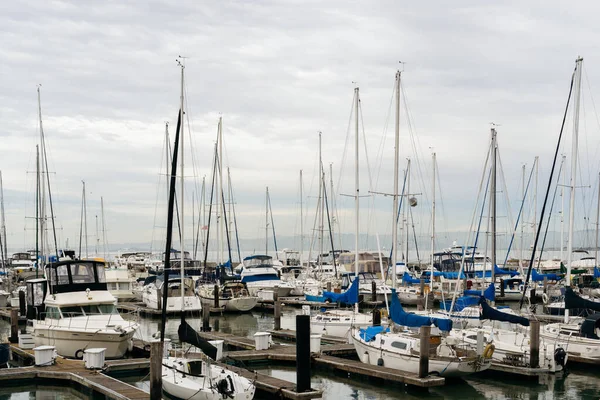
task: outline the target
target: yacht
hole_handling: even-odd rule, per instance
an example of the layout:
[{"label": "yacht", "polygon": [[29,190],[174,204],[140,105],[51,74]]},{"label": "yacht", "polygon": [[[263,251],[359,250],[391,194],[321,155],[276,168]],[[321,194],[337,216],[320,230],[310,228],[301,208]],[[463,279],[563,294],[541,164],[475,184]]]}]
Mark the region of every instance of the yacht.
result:
[{"label": "yacht", "polygon": [[245,283],[251,295],[258,295],[258,291],[276,292],[278,297],[284,297],[289,296],[294,287],[291,283],[282,281],[278,272],[274,267],[272,257],[267,255],[255,255],[244,258],[241,267],[241,271],[240,275],[242,283]]},{"label": "yacht", "polygon": [[[252,310],[257,304],[259,300],[259,297],[250,295],[244,283],[240,282],[228,281],[219,287],[219,306],[224,307],[224,311],[235,312],[246,312]],[[198,287],[196,291],[201,301],[203,307],[212,307],[214,304],[214,285],[207,284]]]},{"label": "yacht", "polygon": [[[88,260],[55,262],[45,266],[46,280],[39,283],[48,286],[43,304],[46,312],[37,313],[37,318],[33,322],[33,336],[37,346],[50,345],[55,346],[59,355],[72,358],[82,358],[84,350],[88,348],[106,348],[105,358],[121,358],[133,345],[132,338],[139,326],[136,322],[123,319],[116,310],[116,299],[107,289],[104,263]],[[36,291],[32,290],[32,297]]]},{"label": "yacht", "polygon": [[[168,290],[167,296],[167,312],[181,312],[200,311],[202,306],[200,300],[195,294],[195,288],[193,279],[188,277],[183,277],[183,289],[182,286],[182,280],[180,276],[170,275],[167,286]],[[142,290],[142,300],[146,307],[157,310],[162,310],[163,291],[165,284],[163,275],[147,278],[147,283]]]},{"label": "yacht", "polygon": [[119,268],[107,268],[105,272],[107,285],[109,292],[120,302],[125,302],[133,300],[135,296],[133,289],[135,280],[129,276],[129,272],[127,269]]}]

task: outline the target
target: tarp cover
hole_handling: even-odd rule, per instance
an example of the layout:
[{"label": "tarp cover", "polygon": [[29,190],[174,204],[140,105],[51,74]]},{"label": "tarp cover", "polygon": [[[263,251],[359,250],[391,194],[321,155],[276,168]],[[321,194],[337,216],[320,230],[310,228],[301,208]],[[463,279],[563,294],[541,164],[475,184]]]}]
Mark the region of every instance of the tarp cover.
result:
[{"label": "tarp cover", "polygon": [[328,300],[334,303],[338,303],[339,302],[345,304],[354,304],[358,302],[359,283],[359,279],[355,278],[352,282],[351,286],[343,293],[336,293],[332,292],[324,291],[322,296],[324,300],[322,301],[326,301]]},{"label": "tarp cover", "polygon": [[392,289],[392,298],[390,308],[390,314],[393,322],[399,325],[410,327],[417,327],[433,325],[444,331],[450,331],[452,328],[452,321],[449,319],[436,318],[418,315],[413,313],[408,313],[404,311],[396,293],[396,289]]},{"label": "tarp cover", "polygon": [[217,354],[217,348],[207,341],[199,336],[197,332],[185,321],[185,317],[182,316],[180,325],[178,331],[179,340],[182,342],[185,342],[194,346],[200,349],[209,357],[214,360],[216,360]]},{"label": "tarp cover", "polygon": [[[402,279],[402,282],[405,283],[414,284],[418,284],[420,283],[420,279],[411,277],[409,273],[408,272],[404,272]],[[429,279],[425,279],[424,281],[425,283],[429,283],[430,282]]]},{"label": "tarp cover", "polygon": [[[464,296],[458,297],[455,301],[453,311],[456,312],[462,311],[466,307],[473,306],[477,305],[479,301],[479,297],[471,296]],[[452,298],[440,303],[440,308],[446,311],[450,311],[452,302]],[[480,291],[476,291],[478,296],[480,295]]]},{"label": "tarp cover", "polygon": [[561,279],[561,276],[557,274],[553,273],[543,274],[539,273],[534,269],[532,269],[531,279],[535,282],[541,282],[543,281],[545,277],[550,281],[551,280],[557,281]]},{"label": "tarp cover", "polygon": [[565,290],[565,309],[590,309],[596,311],[600,311],[600,302],[593,301],[582,298],[575,293],[572,288],[568,287]]},{"label": "tarp cover", "polygon": [[526,318],[515,315],[508,314],[497,310],[488,305],[484,297],[480,297],[480,301],[479,302],[481,307],[480,320],[486,320],[486,319],[505,322],[522,324],[520,325],[524,326],[530,326],[530,321]]},{"label": "tarp cover", "polygon": [[[494,301],[495,299],[495,288],[493,284],[490,284],[486,290],[484,291],[483,295],[486,299],[490,301]],[[479,290],[465,290],[463,295],[470,296],[481,296],[481,291]]]},{"label": "tarp cover", "polygon": [[384,329],[384,327],[380,326],[371,326],[364,329],[360,329],[360,336],[364,341],[369,342],[373,340],[377,334],[378,334],[385,331],[386,332],[390,332],[389,328]]},{"label": "tarp cover", "polygon": [[595,265],[594,270],[594,278],[600,278],[600,271]]}]

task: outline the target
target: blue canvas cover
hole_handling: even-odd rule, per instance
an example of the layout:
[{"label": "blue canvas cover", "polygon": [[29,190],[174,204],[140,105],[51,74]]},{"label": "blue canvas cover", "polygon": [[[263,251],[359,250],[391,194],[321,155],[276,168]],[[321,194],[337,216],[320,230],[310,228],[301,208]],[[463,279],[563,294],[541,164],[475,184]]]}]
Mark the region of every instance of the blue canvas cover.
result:
[{"label": "blue canvas cover", "polygon": [[[483,295],[486,299],[490,301],[494,301],[495,299],[495,288],[493,284],[490,284],[486,290],[484,291]],[[481,291],[479,290],[465,290],[464,293],[465,296],[477,296],[477,297],[481,296]]]},{"label": "blue canvas cover", "polygon": [[[420,279],[411,277],[409,273],[408,275],[408,272],[404,272],[402,279],[403,284],[405,282],[411,284],[418,284],[420,283]],[[425,279],[425,283],[429,283],[430,281],[427,279]]]},{"label": "blue canvas cover", "polygon": [[333,303],[354,304],[358,302],[359,283],[359,279],[355,278],[349,288],[343,293],[339,293],[324,291],[322,296],[325,301],[329,300]]},{"label": "blue canvas cover", "polygon": [[531,279],[535,282],[542,282],[546,276],[547,280],[552,280],[557,281],[561,279],[560,275],[554,273],[544,274],[539,273],[534,269],[532,269]]},{"label": "blue canvas cover", "polygon": [[[462,311],[465,307],[474,306],[478,304],[478,297],[472,296],[461,296],[463,297],[458,297],[455,301],[454,305],[454,309],[451,311],[457,312]],[[446,311],[450,311],[452,300],[450,299],[440,303],[440,308]],[[478,294],[479,296],[479,292],[477,290]]]},{"label": "blue canvas cover", "polygon": [[433,325],[444,331],[450,331],[452,328],[452,321],[449,319],[434,318],[405,312],[399,300],[395,289],[392,289],[392,298],[390,308],[390,315],[393,322],[399,325],[410,327],[417,327]]},{"label": "blue canvas cover", "polygon": [[529,326],[530,322],[527,318],[505,313],[497,310],[488,305],[484,297],[481,297],[479,302],[481,309],[480,320],[484,320],[486,319],[507,322],[520,324],[524,326]]},{"label": "blue canvas cover", "polygon": [[360,329],[360,336],[364,341],[369,342],[373,340],[377,334],[381,333],[382,332],[390,332],[389,328],[384,329],[384,327],[380,326],[371,326],[364,329]]},{"label": "blue canvas cover", "polygon": [[595,265],[594,270],[594,278],[600,278],[600,270],[598,270],[598,269]]}]

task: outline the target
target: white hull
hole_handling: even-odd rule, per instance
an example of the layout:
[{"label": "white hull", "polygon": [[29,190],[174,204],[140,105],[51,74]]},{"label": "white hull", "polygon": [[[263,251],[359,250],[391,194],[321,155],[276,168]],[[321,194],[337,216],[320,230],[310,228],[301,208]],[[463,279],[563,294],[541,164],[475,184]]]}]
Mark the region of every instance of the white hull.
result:
[{"label": "white hull", "polygon": [[[419,365],[420,359],[418,355],[401,354],[381,349],[366,343],[352,335],[351,340],[361,361],[364,363],[372,365],[379,365],[379,359],[383,359],[383,366],[405,372],[419,374]],[[429,357],[429,373],[439,375],[445,377],[463,377],[481,371],[488,369],[491,365],[491,360],[479,357],[452,359],[446,358],[438,359]]]},{"label": "white hull", "polygon": [[34,325],[34,338],[36,346],[48,345],[55,346],[58,354],[64,357],[73,358],[82,358],[84,349],[97,348],[106,348],[105,357],[109,359],[122,358],[129,349],[133,346],[132,340],[135,330],[123,335],[115,331],[111,332],[97,332],[72,330],[55,326],[45,327],[41,327],[37,321]]},{"label": "white hull", "polygon": [[365,328],[372,325],[372,316],[368,314],[355,313],[347,311],[332,311],[330,312],[320,313],[311,317],[311,324],[310,328],[312,333],[339,337],[346,338],[350,338],[352,327]]},{"label": "white hull", "polygon": [[[219,298],[219,306],[224,307],[224,310],[230,312],[247,312],[253,309],[258,303],[259,298],[255,296],[244,296],[246,297],[230,298]],[[214,306],[214,298],[202,297],[201,295],[200,299],[203,307],[210,307]]]},{"label": "white hull", "polygon": [[[190,374],[185,365],[187,360],[178,358],[163,359],[163,370],[162,379],[163,391],[172,396],[180,399],[193,400],[220,400],[224,399],[243,400],[249,400],[254,397],[255,389],[254,384],[247,379],[240,376],[226,369],[220,367],[209,365],[203,361],[201,376],[195,376],[201,374]],[[226,382],[226,387],[220,392],[218,388],[222,385],[222,381]]]},{"label": "white hull", "polygon": [[[251,296],[265,297],[260,295],[260,292],[276,292],[279,298],[284,297],[288,297],[293,289],[293,287],[287,284],[283,285],[278,285],[268,284],[269,281],[262,282],[258,281],[259,282],[252,282],[247,284],[248,291]],[[272,293],[269,300],[272,300]]]},{"label": "white hull", "polygon": [[579,327],[569,324],[554,323],[543,326],[540,331],[540,337],[551,342],[565,343],[564,347],[568,355],[576,358],[571,358],[571,362],[576,362],[579,360],[586,363],[590,363],[600,365],[600,340],[596,339],[581,337],[575,334],[569,336],[569,330],[577,332]]},{"label": "white hull", "polygon": [[[181,297],[168,297],[167,302],[167,312],[171,312],[174,313],[183,311],[187,312],[196,311],[201,311],[202,306],[200,300],[197,296],[186,296],[182,299],[184,300],[182,307],[182,301]],[[162,309],[159,306],[156,288],[148,288],[143,293],[142,300],[148,308],[158,310]]]}]

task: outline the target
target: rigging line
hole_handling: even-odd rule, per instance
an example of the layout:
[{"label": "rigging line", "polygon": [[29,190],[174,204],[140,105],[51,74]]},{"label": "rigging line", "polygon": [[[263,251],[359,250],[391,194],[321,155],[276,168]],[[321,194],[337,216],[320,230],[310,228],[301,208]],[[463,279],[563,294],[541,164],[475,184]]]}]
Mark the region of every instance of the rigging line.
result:
[{"label": "rigging line", "polygon": [[[164,145],[161,151],[161,158],[158,176],[155,204],[153,223],[153,227],[151,236],[150,249],[151,253],[153,252],[154,238],[157,218],[158,210],[158,201],[160,192],[161,180],[161,171],[163,164],[164,160],[168,170],[168,161],[163,158],[165,152],[169,152],[168,137],[168,132],[164,139]],[[165,178],[168,183],[168,173]],[[167,125],[167,129],[168,129],[168,122]]]},{"label": "rigging line", "polygon": [[[231,249],[231,245],[229,227],[226,208],[224,192],[221,187],[220,189],[222,210],[223,214],[225,230],[228,252],[230,267],[233,272],[233,265]],[[221,168],[221,162],[218,162],[219,170],[219,176],[222,173]],[[217,153],[217,160],[219,156]]]},{"label": "rigging line", "polygon": [[378,187],[378,184],[382,166],[383,162],[383,153],[385,149],[385,145],[387,137],[389,123],[390,121],[391,113],[394,97],[395,88],[396,84],[394,83],[391,96],[390,95],[390,100],[386,114],[384,125],[379,147],[378,148],[376,159],[380,161],[377,169],[375,183],[375,187]]},{"label": "rigging line", "polygon": [[[362,109],[362,102],[359,98],[359,114],[361,123],[363,144],[364,147],[365,161],[367,165],[367,174],[369,186],[368,185],[369,191],[373,191],[373,184],[371,170],[367,148],[366,135],[364,125],[364,121]],[[369,236],[372,227],[374,223],[375,218],[369,218],[369,222],[367,225],[366,239],[365,248],[369,248]],[[369,212],[368,216],[373,216],[374,204],[374,196],[369,196],[369,204],[370,202]]]},{"label": "rigging line", "polygon": [[[514,229],[510,240],[505,259],[504,265],[506,265],[516,233],[519,227],[519,222],[523,215],[523,211],[525,203],[525,199],[527,198],[527,194],[530,186],[535,168],[535,161],[531,169],[527,184],[525,189],[523,198],[521,202],[521,206],[520,206],[516,221],[514,225]],[[558,175],[560,176],[560,171]],[[520,265],[523,263],[521,261]],[[562,162],[561,165],[562,167]]]},{"label": "rigging line", "polygon": [[273,217],[271,201],[270,194],[271,193],[267,192],[268,203],[269,209],[268,211],[270,215],[271,225],[273,236],[274,246],[276,258],[278,261],[278,250],[276,236],[274,225],[274,221]]},{"label": "rigging line", "polygon": [[497,144],[497,157],[498,165],[500,172],[501,181],[503,186],[505,201],[506,201],[507,221],[509,227],[512,226],[513,219],[512,214],[512,209],[509,198],[508,193],[508,188],[506,183],[506,179],[502,162],[500,152],[499,146]]},{"label": "rigging line", "polygon": [[210,234],[210,230],[212,215],[213,199],[215,188],[217,172],[217,162],[218,142],[215,142],[214,149],[213,165],[213,169],[211,189],[209,203],[209,208],[207,225],[208,227],[206,235],[206,242],[204,258],[204,268],[206,268],[208,255],[209,243]]},{"label": "rigging line", "polygon": [[[541,213],[540,218],[541,222],[543,219],[554,174],[557,159],[563,134],[565,123],[567,116],[568,108],[571,98],[575,74],[577,71],[577,63],[571,78],[569,92],[559,136],[555,152],[552,166]],[[519,308],[522,308],[526,292],[531,275],[531,271],[533,267],[537,245],[541,231],[541,224],[539,224],[537,229],[533,248],[522,295],[519,304]]]},{"label": "rigging line", "polygon": [[330,240],[332,256],[332,260],[334,268],[334,273],[336,277],[338,276],[337,265],[335,261],[335,252],[334,241],[332,233],[330,213],[329,212],[329,208],[327,194],[327,190],[325,181],[325,177],[323,175],[323,189],[324,201],[326,209]]},{"label": "rigging line", "polygon": [[[582,71],[585,75],[585,77],[588,88],[588,93],[589,93],[592,106],[594,113],[595,119],[599,129],[600,129],[600,121],[593,96],[593,94],[587,73],[587,69],[585,68],[584,67]],[[600,157],[597,156],[599,152],[600,148],[600,141],[596,146],[596,150],[592,153],[594,154],[593,159],[600,159]],[[593,170],[595,171],[599,169],[599,167],[595,166]]]},{"label": "rigging line", "polygon": [[[554,187],[554,192],[551,204],[550,210],[546,227],[543,240],[538,259],[537,268],[539,272],[539,270],[542,257],[542,256],[545,246],[547,236],[549,227],[551,223],[551,218],[554,205],[556,198],[557,190],[559,186],[558,184]],[[557,176],[560,176],[562,168],[563,168],[563,163],[561,162]]]},{"label": "rigging line", "polygon": [[[340,165],[340,171],[343,171],[345,166],[347,152],[349,144],[350,138],[350,133],[352,125],[352,119],[354,112],[354,108],[356,92],[353,96],[349,115],[345,140],[344,149],[342,153],[342,159]],[[340,192],[340,187],[342,178],[342,174],[340,173],[337,184],[337,192]]]},{"label": "rigging line", "polygon": [[233,189],[233,185],[231,183],[231,178],[229,178],[230,188],[229,187],[231,197],[233,218],[234,227],[235,231],[236,243],[239,261],[241,264],[242,260],[241,257],[241,253],[239,237],[237,221],[235,206],[236,202],[235,201],[235,197]]},{"label": "rigging line", "polygon": [[445,208],[445,205],[442,192],[443,194],[441,183],[439,165],[436,157],[434,168],[436,168],[436,177],[438,186],[439,200],[442,216],[444,231],[447,235],[448,230],[447,221],[447,216]]}]

